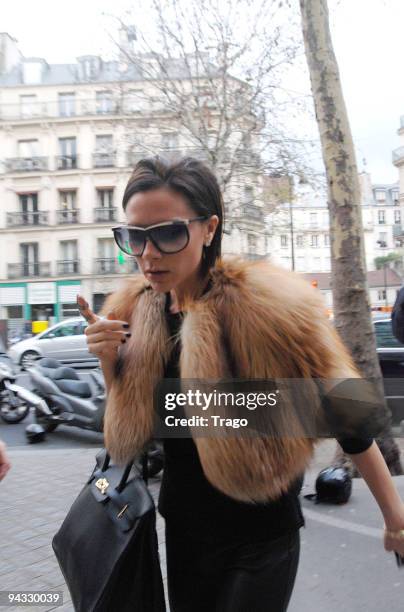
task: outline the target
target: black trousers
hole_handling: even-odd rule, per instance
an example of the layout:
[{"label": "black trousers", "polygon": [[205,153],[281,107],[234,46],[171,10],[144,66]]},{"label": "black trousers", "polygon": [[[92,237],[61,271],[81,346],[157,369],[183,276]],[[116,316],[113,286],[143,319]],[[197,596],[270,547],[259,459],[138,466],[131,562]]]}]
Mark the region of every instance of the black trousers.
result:
[{"label": "black trousers", "polygon": [[169,601],[171,612],[286,612],[295,581],[300,553],[300,536],[299,529],[273,540],[253,541],[244,541],[237,538],[237,533],[233,542],[220,543],[214,540],[209,541],[184,533],[179,526],[166,521],[166,552]]}]

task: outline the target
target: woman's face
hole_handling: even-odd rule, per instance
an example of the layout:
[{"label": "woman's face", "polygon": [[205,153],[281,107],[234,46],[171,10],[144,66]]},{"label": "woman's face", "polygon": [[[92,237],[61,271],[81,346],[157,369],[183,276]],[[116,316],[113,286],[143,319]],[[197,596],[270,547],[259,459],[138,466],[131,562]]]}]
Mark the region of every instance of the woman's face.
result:
[{"label": "woman's face", "polygon": [[[203,246],[206,241],[211,242],[215,230],[219,220],[217,216],[213,214],[208,221],[195,221],[188,225],[190,237],[188,245],[180,252],[173,254],[162,254],[154,245],[151,240],[147,240],[142,256],[136,258],[139,268],[149,281],[154,289],[159,292],[167,292],[172,289],[179,288],[183,289],[192,284],[197,278],[200,267]],[[126,209],[127,224],[144,227],[176,219],[190,219],[200,216],[192,210],[185,199],[179,194],[164,188],[152,190],[135,194],[129,199]],[[166,273],[160,275],[150,274],[150,270],[164,271]]]}]

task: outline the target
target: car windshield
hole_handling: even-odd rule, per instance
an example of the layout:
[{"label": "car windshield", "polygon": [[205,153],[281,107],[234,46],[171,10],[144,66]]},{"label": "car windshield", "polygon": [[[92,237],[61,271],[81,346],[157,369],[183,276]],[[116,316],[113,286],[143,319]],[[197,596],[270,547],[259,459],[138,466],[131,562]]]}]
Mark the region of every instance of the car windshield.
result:
[{"label": "car windshield", "polygon": [[373,322],[375,327],[377,347],[380,348],[404,348],[403,344],[397,340],[393,334],[391,320],[387,320]]},{"label": "car windshield", "polygon": [[50,330],[41,337],[43,338],[62,337],[78,335],[84,334],[84,330],[88,323],[80,321],[76,321],[78,322],[73,322],[68,324],[64,324],[52,330]]}]

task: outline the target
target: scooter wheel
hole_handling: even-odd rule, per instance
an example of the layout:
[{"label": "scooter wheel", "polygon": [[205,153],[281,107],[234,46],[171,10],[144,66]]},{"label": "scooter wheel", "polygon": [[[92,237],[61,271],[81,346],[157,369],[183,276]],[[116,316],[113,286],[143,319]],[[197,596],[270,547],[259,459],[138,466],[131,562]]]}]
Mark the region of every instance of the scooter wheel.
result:
[{"label": "scooter wheel", "polygon": [[9,402],[4,402],[0,404],[0,416],[3,421],[9,424],[15,424],[21,422],[27,415],[29,411],[29,407],[25,404],[21,404],[20,406],[10,406]]}]

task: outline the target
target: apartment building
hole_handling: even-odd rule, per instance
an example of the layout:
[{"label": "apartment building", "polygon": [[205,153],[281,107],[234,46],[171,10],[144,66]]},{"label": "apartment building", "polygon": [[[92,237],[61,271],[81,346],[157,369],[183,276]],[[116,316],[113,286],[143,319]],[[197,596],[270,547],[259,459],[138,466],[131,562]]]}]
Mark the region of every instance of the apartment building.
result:
[{"label": "apartment building", "polygon": [[[35,320],[47,320],[52,323],[76,314],[75,297],[80,292],[97,312],[107,294],[116,289],[121,279],[137,272],[136,263],[119,252],[113,240],[111,226],[126,222],[120,205],[125,186],[135,163],[141,158],[157,153],[178,156],[188,154],[204,159],[202,151],[197,149],[173,122],[154,89],[139,67],[118,61],[105,62],[98,56],[80,56],[74,64],[49,64],[42,58],[23,58],[16,42],[9,34],[0,33],[0,194],[0,319],[8,319],[11,331],[19,331]],[[224,252],[262,258],[266,253],[266,236],[259,179],[253,169],[246,173],[243,182],[231,185],[227,196],[229,221],[224,238]]]},{"label": "apartment building", "polygon": [[[295,185],[293,202],[281,203],[267,216],[268,230],[271,235],[270,250],[272,259],[287,268],[306,273],[328,273],[331,269],[330,239],[329,230],[329,214],[327,204],[327,192],[323,189],[313,189],[307,184]],[[402,213],[399,201],[399,184],[372,184],[370,173],[362,172],[359,176],[361,191],[361,205],[367,269],[373,272],[376,268],[375,259],[401,250],[399,236],[402,232]]]}]

